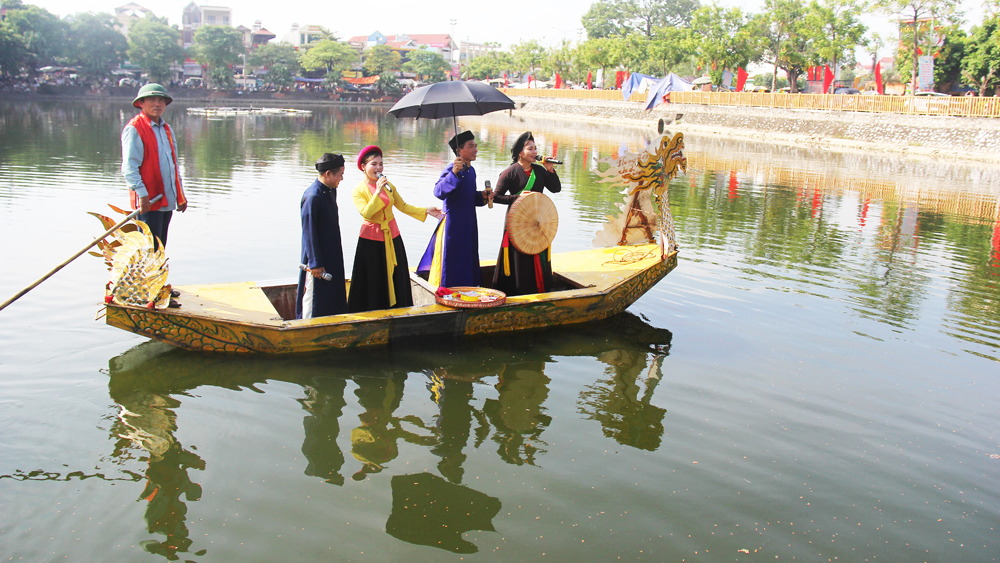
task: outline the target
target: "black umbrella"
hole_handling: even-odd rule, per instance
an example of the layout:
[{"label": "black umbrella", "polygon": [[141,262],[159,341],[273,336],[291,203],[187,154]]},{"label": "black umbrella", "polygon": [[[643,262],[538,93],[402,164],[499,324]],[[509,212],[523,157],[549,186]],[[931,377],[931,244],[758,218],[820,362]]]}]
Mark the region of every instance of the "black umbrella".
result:
[{"label": "black umbrella", "polygon": [[[407,117],[435,119],[468,115],[482,115],[496,111],[515,109],[515,104],[509,97],[490,85],[477,82],[455,81],[447,81],[424,86],[414,90],[403,97],[388,112],[396,117]],[[455,129],[457,135],[457,119],[455,119]]]}]

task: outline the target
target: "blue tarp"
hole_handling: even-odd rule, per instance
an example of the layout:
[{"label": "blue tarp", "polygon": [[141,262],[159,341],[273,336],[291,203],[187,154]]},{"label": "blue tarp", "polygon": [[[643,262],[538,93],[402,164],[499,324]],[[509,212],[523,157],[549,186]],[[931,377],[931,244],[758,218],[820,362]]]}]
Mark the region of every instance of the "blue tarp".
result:
[{"label": "blue tarp", "polygon": [[692,88],[692,84],[684,80],[674,73],[670,73],[650,88],[647,94],[645,109],[650,110],[663,101],[663,96],[669,92],[676,91],[690,91]]},{"label": "blue tarp", "polygon": [[632,93],[639,88],[643,78],[647,78],[651,80],[655,80],[655,78],[650,76],[638,73],[631,73],[627,81],[622,84],[622,92],[625,101],[628,101]]},{"label": "blue tarp", "polygon": [[297,76],[293,79],[297,82],[304,83],[319,83],[324,82],[324,79],[309,78],[299,77]]}]

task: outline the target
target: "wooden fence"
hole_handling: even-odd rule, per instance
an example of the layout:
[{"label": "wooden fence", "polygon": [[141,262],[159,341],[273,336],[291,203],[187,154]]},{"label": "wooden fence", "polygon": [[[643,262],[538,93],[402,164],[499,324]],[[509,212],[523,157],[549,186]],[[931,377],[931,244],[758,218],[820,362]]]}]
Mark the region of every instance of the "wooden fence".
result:
[{"label": "wooden fence", "polygon": [[[671,92],[670,99],[671,103],[725,106],[754,107],[900,114],[978,117],[1000,117],[1000,97],[963,97],[809,94],[689,91],[685,92]],[[547,98],[566,98],[623,101],[622,92],[618,90],[534,89],[502,89],[508,96]],[[645,102],[646,93],[633,93],[628,102]]]}]

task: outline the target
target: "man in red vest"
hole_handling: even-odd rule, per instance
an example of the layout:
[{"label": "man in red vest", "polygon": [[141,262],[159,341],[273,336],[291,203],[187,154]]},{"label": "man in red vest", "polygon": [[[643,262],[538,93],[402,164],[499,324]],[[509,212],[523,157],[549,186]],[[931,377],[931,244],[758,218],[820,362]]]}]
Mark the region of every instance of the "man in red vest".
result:
[{"label": "man in red vest", "polygon": [[[156,247],[166,246],[168,229],[173,209],[183,212],[187,209],[187,201],[183,193],[177,161],[176,145],[170,128],[162,118],[163,113],[172,100],[162,85],[150,83],[143,86],[133,102],[133,106],[142,110],[124,128],[121,136],[122,148],[122,165],[121,170],[129,189],[132,209],[140,209],[139,219],[147,224],[156,240]],[[151,201],[159,195],[164,196],[155,202]]]}]

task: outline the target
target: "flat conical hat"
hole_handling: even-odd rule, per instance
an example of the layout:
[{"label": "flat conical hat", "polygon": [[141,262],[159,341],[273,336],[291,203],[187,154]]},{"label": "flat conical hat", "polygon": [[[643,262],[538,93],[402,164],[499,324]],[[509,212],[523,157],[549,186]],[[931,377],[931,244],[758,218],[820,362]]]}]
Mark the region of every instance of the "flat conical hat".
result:
[{"label": "flat conical hat", "polygon": [[513,203],[507,216],[506,225],[510,241],[516,249],[525,254],[538,254],[550,246],[558,229],[558,215],[556,207],[550,198],[541,192],[528,192],[523,194]]}]

